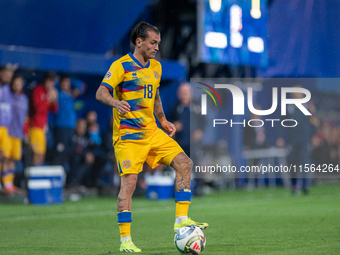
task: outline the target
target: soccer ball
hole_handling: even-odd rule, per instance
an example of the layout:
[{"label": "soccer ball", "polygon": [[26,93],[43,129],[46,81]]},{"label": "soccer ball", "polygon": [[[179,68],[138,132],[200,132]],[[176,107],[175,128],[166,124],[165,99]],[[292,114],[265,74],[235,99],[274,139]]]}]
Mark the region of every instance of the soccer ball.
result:
[{"label": "soccer ball", "polygon": [[191,254],[200,254],[203,250],[206,244],[206,240],[205,236],[203,232],[199,227],[191,225],[193,226],[190,226],[182,227],[181,229],[177,230],[174,239],[174,243],[176,248],[180,253]]}]

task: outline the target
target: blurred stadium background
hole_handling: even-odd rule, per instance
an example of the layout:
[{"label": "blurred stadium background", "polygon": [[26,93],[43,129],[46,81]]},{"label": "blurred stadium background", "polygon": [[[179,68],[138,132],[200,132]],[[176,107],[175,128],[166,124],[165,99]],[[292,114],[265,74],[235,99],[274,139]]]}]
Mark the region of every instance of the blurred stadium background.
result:
[{"label": "blurred stadium background", "polygon": [[[102,141],[93,153],[101,159],[93,167],[100,167],[100,171],[91,169],[86,181],[77,187],[64,186],[64,204],[47,207],[35,207],[27,205],[25,168],[31,166],[29,149],[25,147],[23,160],[16,163],[15,184],[20,192],[10,194],[0,191],[0,254],[105,254],[118,252],[118,244],[111,244],[114,236],[118,241],[118,231],[115,227],[115,198],[120,181],[114,173],[115,165],[111,148],[104,148],[105,131],[110,131],[111,110],[96,100],[94,95],[102,79],[112,62],[132,50],[129,32],[138,21],[146,21],[158,27],[161,33],[161,45],[156,57],[162,64],[163,72],[160,91],[164,110],[169,119],[181,121],[180,117],[172,114],[179,99],[177,91],[180,85],[194,78],[316,78],[313,86],[308,88],[312,92],[313,116],[309,120],[313,130],[309,140],[311,153],[309,161],[336,165],[340,163],[340,84],[338,80],[340,73],[340,6],[338,0],[130,0],[119,1],[99,0],[48,1],[33,0],[1,0],[0,5],[0,66],[7,63],[18,64],[17,72],[23,75],[25,81],[24,92],[28,97],[33,88],[41,82],[46,71],[54,71],[58,74],[71,77],[73,87],[79,88],[84,92],[74,100],[77,118],[84,118],[89,111],[96,111]],[[288,175],[261,179],[244,175],[211,178],[207,177],[195,179],[194,186],[195,195],[191,213],[211,221],[212,230],[207,230],[207,254],[332,254],[339,254],[339,171],[336,177],[310,179],[308,189],[301,193],[293,189]],[[151,170],[146,166],[136,191],[136,209],[136,224],[131,228],[142,236],[144,227],[151,238],[133,237],[149,248],[149,254],[174,254],[176,250],[172,246],[172,232],[153,228],[157,225],[163,225],[161,219],[174,215],[173,202],[152,201],[162,198],[157,190],[148,190],[148,185],[157,185],[159,178],[173,176],[170,168]],[[245,130],[238,128],[237,132],[226,131],[224,142],[212,143],[213,137],[204,137],[200,148],[205,155],[215,148],[220,150],[222,158],[233,165],[258,164],[245,159],[243,152],[254,148],[247,144]],[[286,148],[286,135],[280,136],[277,129],[266,129],[265,134],[266,148]],[[54,134],[54,116],[50,113],[45,166],[52,165],[55,147]],[[265,110],[271,105],[271,84],[264,84],[256,102]],[[154,218],[156,223],[152,227],[143,222],[144,216]],[[275,164],[289,160],[284,156],[275,158]],[[223,219],[223,224],[212,217],[213,212]],[[167,228],[171,229],[172,220],[167,221]],[[66,163],[65,171],[70,172],[70,165]],[[148,216],[147,208],[153,208]],[[63,237],[65,229],[70,232]],[[214,212],[214,201],[218,204]],[[211,163],[215,159],[206,159]],[[298,181],[297,186],[304,185]]]}]

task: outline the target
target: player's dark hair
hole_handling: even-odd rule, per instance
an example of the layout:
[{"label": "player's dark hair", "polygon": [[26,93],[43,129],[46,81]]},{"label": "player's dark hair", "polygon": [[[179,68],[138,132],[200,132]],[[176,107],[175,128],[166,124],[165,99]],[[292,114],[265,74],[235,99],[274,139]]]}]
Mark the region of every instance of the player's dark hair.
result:
[{"label": "player's dark hair", "polygon": [[13,83],[16,79],[20,78],[20,79],[24,80],[22,75],[18,73],[15,73],[12,78],[10,85],[10,88],[12,92],[14,92],[13,87]]},{"label": "player's dark hair", "polygon": [[61,76],[60,74],[59,83],[63,83],[61,82],[66,79],[70,79],[70,76],[66,75],[67,74],[62,74]]},{"label": "player's dark hair", "polygon": [[0,68],[0,71],[6,70],[10,71],[14,71],[17,69],[10,63],[5,63],[7,64],[3,64]]},{"label": "player's dark hair", "polygon": [[146,22],[140,22],[136,24],[131,31],[131,36],[130,36],[132,44],[135,45],[136,45],[136,39],[138,38],[142,38],[140,39],[145,40],[146,39],[148,35],[147,32],[151,30],[152,31],[157,32],[155,33],[160,34],[158,28]]},{"label": "player's dark hair", "polygon": [[56,73],[52,71],[49,71],[45,73],[44,77],[44,81],[49,80],[55,80],[57,76],[57,75]]},{"label": "player's dark hair", "polygon": [[17,73],[15,74],[14,74],[12,78],[12,83],[15,79],[19,78],[23,79],[23,76],[21,74]]}]

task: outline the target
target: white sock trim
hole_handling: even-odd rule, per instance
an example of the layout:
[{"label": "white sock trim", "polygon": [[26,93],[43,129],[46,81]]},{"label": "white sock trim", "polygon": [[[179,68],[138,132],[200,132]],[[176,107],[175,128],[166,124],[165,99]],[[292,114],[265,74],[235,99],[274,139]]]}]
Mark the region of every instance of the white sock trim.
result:
[{"label": "white sock trim", "polygon": [[184,220],[188,218],[188,216],[178,216],[178,218],[177,216],[175,220],[177,225],[178,224],[179,224]]},{"label": "white sock trim", "polygon": [[121,243],[125,242],[124,241],[124,240],[129,239],[132,237],[130,236],[125,236],[120,239]]}]

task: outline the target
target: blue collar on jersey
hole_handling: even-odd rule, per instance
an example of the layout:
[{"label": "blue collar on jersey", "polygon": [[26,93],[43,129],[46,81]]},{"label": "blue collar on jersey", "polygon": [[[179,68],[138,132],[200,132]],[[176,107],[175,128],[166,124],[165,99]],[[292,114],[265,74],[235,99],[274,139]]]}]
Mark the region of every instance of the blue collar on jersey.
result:
[{"label": "blue collar on jersey", "polygon": [[150,59],[146,66],[144,66],[133,56],[133,52],[130,52],[129,55],[132,59],[132,60],[138,64],[141,68],[148,68],[150,65]]}]

